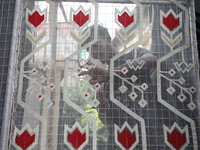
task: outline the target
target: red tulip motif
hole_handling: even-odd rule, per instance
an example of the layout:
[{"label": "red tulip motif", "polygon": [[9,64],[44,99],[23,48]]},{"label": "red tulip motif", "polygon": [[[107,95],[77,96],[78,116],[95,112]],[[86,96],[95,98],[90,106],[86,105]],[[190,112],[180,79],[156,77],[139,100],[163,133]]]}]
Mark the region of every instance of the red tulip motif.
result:
[{"label": "red tulip motif", "polygon": [[136,141],[136,133],[131,133],[128,128],[126,128],[120,133],[118,133],[118,141],[127,149],[129,149]]},{"label": "red tulip motif", "polygon": [[82,150],[88,142],[89,133],[88,129],[88,125],[87,125],[83,128],[80,126],[78,122],[77,122],[70,128],[66,125],[65,124],[65,129],[64,133],[65,133],[64,139],[64,143],[71,149]]},{"label": "red tulip motif", "polygon": [[171,31],[177,27],[177,25],[178,27],[180,23],[179,18],[176,19],[173,15],[172,13],[170,14],[166,17],[167,18],[163,17],[163,24]]},{"label": "red tulip motif", "polygon": [[21,135],[17,135],[15,141],[18,146],[19,146],[24,150],[26,150],[33,142],[34,144],[35,138],[35,134],[31,135],[30,134],[26,129]]},{"label": "red tulip motif", "polygon": [[28,20],[33,26],[38,27],[44,20],[44,14],[42,15],[41,16],[37,10],[31,15],[28,15]]},{"label": "red tulip motif", "polygon": [[190,142],[189,141],[189,136],[188,125],[186,125],[182,130],[177,123],[174,123],[170,129],[164,125],[164,134],[165,142],[170,148],[176,150],[180,150],[181,148],[181,150],[186,148]]},{"label": "red tulip motif", "polygon": [[80,27],[84,25],[89,19],[89,14],[85,15],[82,11],[80,11],[75,15],[74,13],[73,18],[73,19]]},{"label": "red tulip motif", "polygon": [[126,11],[121,15],[118,15],[118,20],[124,27],[128,27],[130,24],[134,22],[134,15],[130,16]]},{"label": "red tulip motif", "polygon": [[186,134],[185,133],[181,134],[178,129],[175,128],[172,132],[173,133],[167,133],[167,137],[168,141],[171,145],[174,145],[172,146],[178,150],[186,143]]},{"label": "red tulip motif", "polygon": [[82,134],[77,127],[73,132],[68,134],[68,138],[67,136],[69,142],[74,146],[74,148],[78,149],[86,140],[86,133],[84,133]]},{"label": "red tulip motif", "polygon": [[122,150],[126,150],[130,149],[130,150],[134,149],[134,148],[139,142],[139,140],[138,135],[139,137],[138,127],[136,124],[135,127],[131,128],[129,124],[126,121],[120,129],[116,124],[115,127],[115,142]]}]

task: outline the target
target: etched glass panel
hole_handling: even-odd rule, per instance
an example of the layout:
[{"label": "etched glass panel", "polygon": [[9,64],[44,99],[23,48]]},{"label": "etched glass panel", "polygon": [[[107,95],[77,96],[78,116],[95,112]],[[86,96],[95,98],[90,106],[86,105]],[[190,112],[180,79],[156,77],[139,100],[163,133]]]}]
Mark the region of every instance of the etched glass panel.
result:
[{"label": "etched glass panel", "polygon": [[22,54],[19,60],[19,77],[13,115],[11,149],[17,149],[80,150],[119,150],[131,150],[135,149],[148,150],[154,149],[165,150],[178,150],[191,149],[198,150],[200,147],[198,142],[200,139],[198,119],[198,73],[197,51],[193,45],[193,39],[192,12],[191,3],[187,1],[165,0],[153,1],[149,0],[105,1],[94,0],[82,1],[55,1],[45,0],[41,1],[25,1],[24,17],[22,21],[20,50]]}]

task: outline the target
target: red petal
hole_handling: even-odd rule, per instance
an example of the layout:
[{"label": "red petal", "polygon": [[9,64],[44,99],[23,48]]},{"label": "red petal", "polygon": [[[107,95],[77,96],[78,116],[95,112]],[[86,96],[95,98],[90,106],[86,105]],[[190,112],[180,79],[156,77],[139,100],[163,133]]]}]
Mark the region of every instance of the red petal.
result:
[{"label": "red petal", "polygon": [[40,25],[44,20],[44,14],[42,15],[39,14],[38,11],[35,11],[33,14],[28,16],[28,21],[36,27]]},{"label": "red petal", "polygon": [[31,136],[27,130],[25,130],[19,137],[17,134],[16,138],[15,143],[16,141],[16,144],[22,148],[24,150],[26,150],[35,140],[35,134]]},{"label": "red petal", "polygon": [[136,133],[132,133],[134,134],[130,133],[130,131],[126,128],[120,133],[118,133],[118,141],[127,149],[131,147],[136,141]]},{"label": "red petal", "polygon": [[180,23],[179,22],[179,17],[178,19],[174,19],[176,18],[171,14],[170,14],[165,18],[163,18],[163,24],[170,30],[172,30],[177,27]]},{"label": "red petal", "polygon": [[186,134],[184,134],[186,133],[182,134],[175,128],[171,134],[168,133],[167,135],[168,141],[174,148],[179,149],[186,143]]},{"label": "red petal", "polygon": [[86,133],[82,134],[81,134],[78,128],[77,128],[70,134],[69,132],[68,136],[68,140],[77,150],[86,140]]},{"label": "red petal", "polygon": [[118,15],[118,21],[125,27],[129,26],[133,21],[134,23],[134,14],[133,16],[129,16],[127,12],[125,12],[121,15],[122,16]]},{"label": "red petal", "polygon": [[80,27],[84,25],[89,19],[89,14],[85,15],[82,11],[80,11],[75,15],[74,14],[73,19]]}]

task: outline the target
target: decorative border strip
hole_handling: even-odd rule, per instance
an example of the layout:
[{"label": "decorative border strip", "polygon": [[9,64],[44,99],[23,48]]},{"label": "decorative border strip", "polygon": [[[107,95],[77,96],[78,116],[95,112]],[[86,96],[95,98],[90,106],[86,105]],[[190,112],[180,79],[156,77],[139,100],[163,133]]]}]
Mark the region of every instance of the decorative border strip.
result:
[{"label": "decorative border strip", "polygon": [[[72,8],[70,13],[71,18],[70,19],[72,24],[74,24],[77,29],[79,33],[79,35],[76,35],[74,31],[72,29],[70,35],[78,42],[81,42],[79,43],[78,43],[80,48],[68,57],[65,61],[65,67],[64,88],[67,89],[68,87],[68,76],[72,76],[70,73],[71,71],[68,65],[69,65],[71,59],[72,59],[76,56],[84,49],[88,47],[97,41],[97,35],[98,17],[98,4],[97,2],[93,0],[88,0],[94,5],[95,11],[94,25],[95,29],[94,34],[94,39],[82,47],[81,44],[89,35],[90,37],[90,31],[86,31],[84,35],[82,36],[83,30],[90,21],[90,17],[89,16],[89,21],[85,22],[86,23],[80,26],[76,24],[72,18],[72,12],[78,12],[79,9],[86,14],[90,13],[91,9],[90,9],[87,11],[85,11],[83,7],[78,7],[80,8],[76,10],[78,11],[74,11]],[[79,106],[70,100],[67,95],[67,91],[64,91],[64,101],[68,104],[74,109],[92,122],[92,130],[93,138],[92,149],[97,149],[97,137],[96,124],[96,120],[84,110]],[[73,68],[76,69],[72,71],[79,72],[80,70],[80,68]]]},{"label": "decorative border strip", "polygon": [[[43,116],[42,116],[37,112],[33,110],[33,108],[24,102],[22,100],[22,94],[23,84],[20,83],[23,83],[23,79],[26,72],[25,73],[24,68],[25,62],[26,62],[37,52],[43,48],[44,48],[49,44],[51,44],[53,39],[52,38],[53,30],[51,29],[50,32],[50,36],[48,40],[44,43],[39,46],[36,46],[36,48],[34,50],[21,60],[20,70],[19,77],[19,85],[17,97],[17,102],[23,109],[29,113],[35,118],[41,122],[41,134],[40,143],[46,143],[47,127],[47,119]],[[39,13],[38,12],[38,10],[40,14],[47,14],[47,9],[46,9],[43,11],[41,11],[39,7],[36,6],[31,12],[27,7],[26,12],[26,23],[30,26],[33,31],[34,32],[35,32],[45,23],[47,18],[44,15],[44,20],[37,26],[36,27],[31,24],[28,20],[29,15],[27,14],[33,14],[33,12]],[[46,1],[49,5],[49,7],[54,9],[54,3],[48,0]],[[49,18],[50,24],[50,28],[51,28],[53,19],[53,14],[52,16],[50,12]],[[46,107],[50,107],[53,104],[49,102],[51,101],[46,100],[45,103],[48,106]],[[40,147],[40,149],[46,149],[46,144],[41,144]],[[38,98],[41,99],[43,98],[41,94],[41,97]],[[32,36],[31,38],[37,38]],[[27,32],[27,36],[29,33],[30,32]],[[42,33],[42,38],[44,33]],[[28,31],[27,29],[26,31]]]},{"label": "decorative border strip", "polygon": [[[178,49],[173,50],[173,47],[171,47],[171,52],[166,55],[163,57],[157,60],[157,90],[158,102],[159,102],[164,106],[170,110],[170,111],[175,113],[178,116],[185,120],[189,123],[190,123],[191,127],[192,136],[193,140],[193,146],[194,150],[196,150],[198,149],[197,138],[196,129],[194,120],[193,120],[184,114],[182,113],[174,107],[168,103],[163,99],[162,100],[161,83],[161,77],[163,76],[162,74],[161,67],[161,63],[166,60],[173,55],[178,54],[176,53],[182,52],[183,55],[183,51],[187,48],[190,47],[190,40],[188,36],[186,36],[185,39],[185,45],[182,46],[177,48]],[[188,17],[189,13],[188,9],[184,7],[184,6],[180,4],[175,0],[171,0],[171,2],[172,2],[184,11],[186,15],[185,16],[185,26],[184,24],[185,30],[185,35],[189,35],[189,21]],[[191,103],[188,104],[188,107],[191,107],[195,105],[191,100]],[[193,110],[192,108],[191,110]]]},{"label": "decorative border strip", "polygon": [[[134,118],[140,122],[141,126],[142,145],[143,148],[141,149],[146,150],[147,150],[147,146],[146,135],[145,123],[144,119],[131,110],[126,106],[124,105],[114,97],[114,84],[113,86],[114,80],[114,74],[113,76],[114,70],[114,61],[118,58],[123,55],[127,52],[134,49],[141,43],[142,43],[143,30],[141,26],[139,26],[139,40],[134,44],[121,52],[113,57],[110,62],[110,95],[110,100],[114,103],[120,108]],[[139,17],[138,22],[142,23],[143,21],[143,9],[142,4],[138,3],[139,2],[135,0],[131,0],[132,3],[136,4],[139,8],[139,12],[140,18]]]}]

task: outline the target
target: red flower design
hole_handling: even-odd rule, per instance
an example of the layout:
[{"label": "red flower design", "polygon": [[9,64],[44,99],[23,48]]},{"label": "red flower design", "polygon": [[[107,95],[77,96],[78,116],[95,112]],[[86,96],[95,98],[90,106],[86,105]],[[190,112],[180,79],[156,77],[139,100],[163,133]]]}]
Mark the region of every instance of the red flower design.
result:
[{"label": "red flower design", "polygon": [[68,140],[77,150],[86,140],[86,133],[83,133],[83,134],[80,132],[78,128],[76,128],[73,132],[68,134]]},{"label": "red flower design", "polygon": [[84,25],[89,19],[89,14],[85,15],[82,11],[80,11],[75,15],[74,14],[73,19],[80,27]]},{"label": "red flower design", "polygon": [[15,143],[19,146],[24,150],[26,150],[35,140],[35,134],[31,136],[27,130],[25,130],[19,137],[17,134],[16,138]]},{"label": "red flower design", "polygon": [[136,141],[136,133],[132,133],[126,128],[120,133],[118,133],[118,141],[127,149],[131,147]]},{"label": "red flower design", "polygon": [[28,16],[28,21],[36,27],[38,27],[44,20],[44,14],[42,15],[39,14],[38,11],[35,11],[33,14]]},{"label": "red flower design", "polygon": [[169,133],[167,133],[167,137],[168,141],[174,148],[179,149],[186,143],[186,134],[185,133],[183,134],[180,133],[178,129],[175,128],[171,134]]},{"label": "red flower design", "polygon": [[171,14],[173,13],[169,14],[165,19],[163,16],[163,23],[168,29],[172,31],[173,29],[177,27],[180,23],[179,22],[179,17],[178,19],[174,19],[176,18]]},{"label": "red flower design", "polygon": [[118,21],[125,27],[129,26],[133,21],[134,23],[134,15],[131,16],[130,17],[126,11],[121,15],[118,15]]}]

